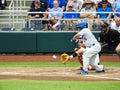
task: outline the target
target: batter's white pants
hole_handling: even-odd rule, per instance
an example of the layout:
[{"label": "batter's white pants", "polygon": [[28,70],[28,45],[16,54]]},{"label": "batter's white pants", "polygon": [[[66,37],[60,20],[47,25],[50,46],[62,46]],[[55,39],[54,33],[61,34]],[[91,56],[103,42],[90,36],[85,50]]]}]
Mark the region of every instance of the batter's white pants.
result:
[{"label": "batter's white pants", "polygon": [[83,69],[87,71],[88,71],[88,67],[89,65],[94,66],[97,71],[102,71],[103,69],[103,65],[98,65],[99,61],[99,54],[98,53],[100,52],[101,48],[102,47],[98,44],[94,44],[96,45],[89,47],[91,48],[87,48],[87,49],[83,54]]}]

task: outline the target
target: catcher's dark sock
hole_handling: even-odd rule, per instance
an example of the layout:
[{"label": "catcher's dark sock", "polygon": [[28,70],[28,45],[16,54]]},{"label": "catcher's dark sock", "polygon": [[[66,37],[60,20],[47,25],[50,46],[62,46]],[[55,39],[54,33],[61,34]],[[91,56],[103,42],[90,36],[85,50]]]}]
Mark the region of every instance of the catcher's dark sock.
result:
[{"label": "catcher's dark sock", "polygon": [[74,52],[72,55],[74,57],[78,56],[76,55],[78,54]]}]

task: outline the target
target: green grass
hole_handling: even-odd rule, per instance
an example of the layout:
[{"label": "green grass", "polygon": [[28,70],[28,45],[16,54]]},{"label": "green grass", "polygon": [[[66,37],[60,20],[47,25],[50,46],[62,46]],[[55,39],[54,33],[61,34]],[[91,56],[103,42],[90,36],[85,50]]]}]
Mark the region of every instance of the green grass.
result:
[{"label": "green grass", "polygon": [[[56,67],[60,67],[67,66],[70,67],[68,66],[72,67],[70,66],[75,67],[81,65],[77,62],[68,62],[67,64],[63,64],[59,62],[0,62],[0,67],[51,67],[49,66]],[[120,67],[120,62],[101,62],[101,64],[102,64],[106,67],[111,67],[109,66],[116,67]]]},{"label": "green grass", "polygon": [[0,90],[120,90],[120,82],[93,82],[87,81],[89,82],[81,81],[83,82],[77,81],[41,81],[29,80],[31,81],[23,80],[1,80],[0,83]]},{"label": "green grass", "polygon": [[[113,81],[114,82],[110,81],[99,81],[101,82],[97,81],[47,81],[31,80],[0,80],[0,90],[120,90],[120,81],[115,81],[117,82]],[[62,67],[64,66],[69,67],[73,66],[72,67],[76,66],[74,67],[81,65],[77,62],[69,62],[66,64],[65,65],[59,62],[0,62],[0,67],[52,67],[50,66],[57,67]],[[106,67],[120,67],[120,62],[101,62],[101,64],[102,64]]]}]

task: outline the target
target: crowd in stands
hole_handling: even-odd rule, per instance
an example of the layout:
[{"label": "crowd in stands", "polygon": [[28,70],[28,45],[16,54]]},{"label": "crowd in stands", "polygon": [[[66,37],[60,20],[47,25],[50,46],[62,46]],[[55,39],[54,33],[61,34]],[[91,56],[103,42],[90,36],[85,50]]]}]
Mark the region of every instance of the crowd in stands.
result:
[{"label": "crowd in stands", "polygon": [[[31,3],[30,9],[29,12],[50,12],[48,13],[32,13],[28,15],[28,18],[39,18],[50,19],[54,17],[55,20],[57,20],[57,23],[61,23],[65,24],[70,23],[71,25],[71,21],[72,19],[84,19],[89,24],[90,22],[89,28],[96,30],[99,30],[99,25],[104,22],[105,22],[109,23],[113,28],[114,23],[118,22],[119,23],[120,21],[120,13],[111,13],[113,12],[120,12],[120,0],[33,0]],[[69,19],[65,21],[60,22],[61,19]],[[120,26],[118,23],[118,26],[116,23],[117,28],[119,28],[120,30]],[[43,24],[48,24],[46,20],[46,23],[44,22],[41,23]],[[75,22],[72,22],[72,23],[76,24],[76,20]],[[54,23],[51,23],[51,25],[54,25]],[[68,12],[72,12],[73,13],[70,13]],[[57,27],[56,30],[58,30]],[[67,13],[63,13],[66,12],[67,12]],[[113,21],[110,20],[112,19]],[[109,11],[110,13],[108,13]],[[95,28],[96,27],[98,28]]]},{"label": "crowd in stands", "polygon": [[[88,28],[91,30],[101,30],[101,33],[104,34],[99,37],[102,38],[98,41],[104,44],[104,42],[105,40],[107,44],[108,42],[109,48],[103,47],[103,50],[100,51],[113,51],[116,47],[116,51],[119,55],[120,58],[120,44],[119,40],[120,28],[120,0],[33,0],[31,3],[28,15],[27,16],[28,20],[27,24],[28,26],[26,27],[33,28],[39,30],[55,31],[68,30],[77,30],[76,28],[76,24],[79,22],[84,22],[88,24]],[[7,5],[7,4],[6,0],[1,0],[0,3],[0,9],[3,10]],[[102,24],[104,26],[102,30]],[[112,45],[114,47],[111,49]],[[115,45],[112,44],[115,43]],[[104,25],[103,24],[107,23]],[[117,35],[117,39],[116,37]]]}]

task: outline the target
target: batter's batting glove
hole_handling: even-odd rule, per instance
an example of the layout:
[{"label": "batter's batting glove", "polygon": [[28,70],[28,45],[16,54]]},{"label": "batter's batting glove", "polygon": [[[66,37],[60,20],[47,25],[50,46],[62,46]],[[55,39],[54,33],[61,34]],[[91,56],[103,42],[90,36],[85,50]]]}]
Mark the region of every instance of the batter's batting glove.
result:
[{"label": "batter's batting glove", "polygon": [[76,40],[71,39],[71,42],[74,43],[78,43],[79,41],[79,39],[74,39]]}]

